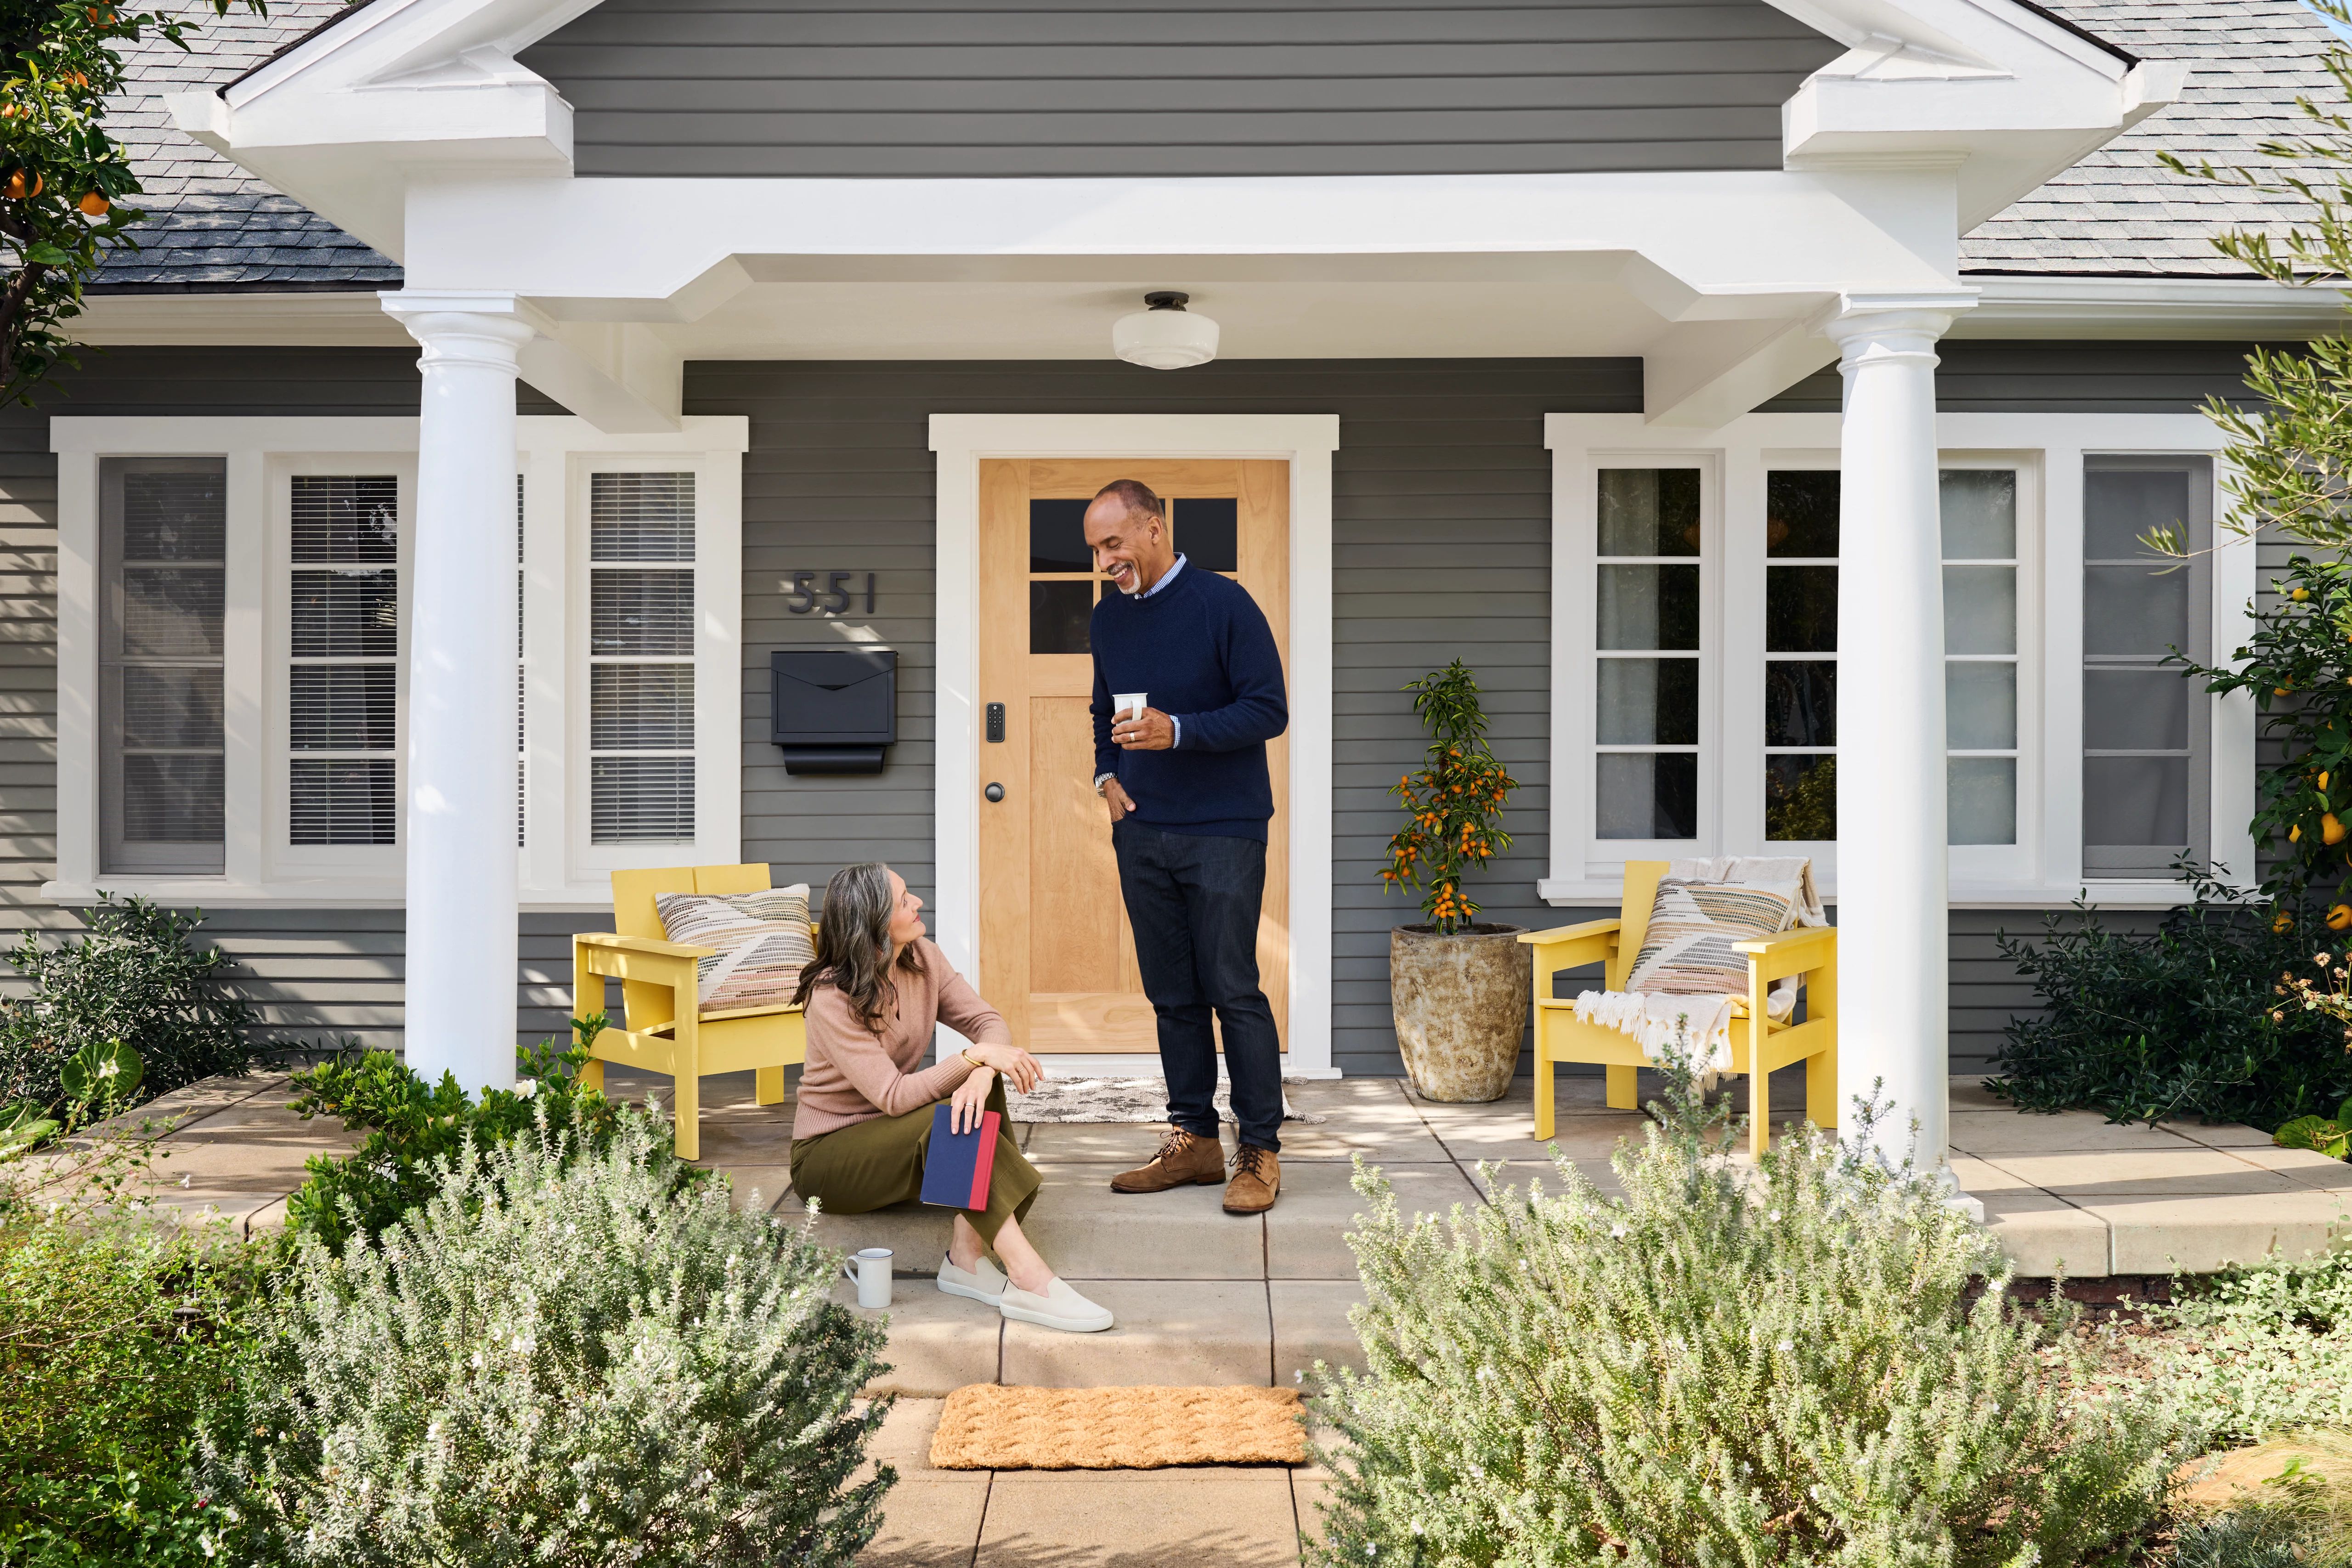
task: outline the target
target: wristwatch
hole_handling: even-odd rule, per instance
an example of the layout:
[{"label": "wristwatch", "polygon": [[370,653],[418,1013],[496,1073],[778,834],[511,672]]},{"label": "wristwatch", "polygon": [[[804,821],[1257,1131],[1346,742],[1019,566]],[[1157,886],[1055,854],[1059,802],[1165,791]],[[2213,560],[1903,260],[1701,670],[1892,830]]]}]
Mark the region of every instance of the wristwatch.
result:
[{"label": "wristwatch", "polygon": [[1115,772],[1106,771],[1097,776],[1094,782],[1094,791],[1099,797],[1104,795],[1106,783],[1116,776]]}]

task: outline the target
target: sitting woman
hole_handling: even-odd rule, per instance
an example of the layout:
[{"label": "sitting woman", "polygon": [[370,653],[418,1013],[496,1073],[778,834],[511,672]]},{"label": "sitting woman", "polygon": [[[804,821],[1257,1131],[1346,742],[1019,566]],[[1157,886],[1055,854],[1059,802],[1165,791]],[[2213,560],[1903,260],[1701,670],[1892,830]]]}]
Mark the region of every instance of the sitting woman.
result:
[{"label": "sitting woman", "polygon": [[[1012,1044],[1009,1028],[927,938],[919,900],[886,865],[869,862],[840,869],[827,885],[813,964],[803,973],[794,1003],[806,1008],[807,1054],[797,1098],[791,1157],[793,1189],[833,1214],[857,1214],[919,1198],[937,1101],[948,1099],[954,1131],[978,1129],[986,1110],[999,1113],[999,1129],[986,1208],[957,1213],[937,1281],[941,1291],[993,1304],[1004,1318],[1071,1331],[1096,1332],[1112,1326],[1112,1314],[1056,1278],[1020,1229],[1041,1182],[1012,1139],[1003,1078],[1026,1092],[1044,1076],[1036,1058]],[[941,1023],[977,1043],[918,1071]],[[986,1259],[992,1248],[1006,1266],[1002,1273]]]}]

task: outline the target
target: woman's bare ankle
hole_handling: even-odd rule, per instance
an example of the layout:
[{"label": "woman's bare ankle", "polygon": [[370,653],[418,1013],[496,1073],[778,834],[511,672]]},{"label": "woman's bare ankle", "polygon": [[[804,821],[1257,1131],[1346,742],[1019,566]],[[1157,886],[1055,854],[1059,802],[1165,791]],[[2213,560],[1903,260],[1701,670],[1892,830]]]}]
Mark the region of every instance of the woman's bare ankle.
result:
[{"label": "woman's bare ankle", "polygon": [[985,1243],[976,1231],[959,1217],[952,1228],[948,1251],[950,1262],[955,1267],[968,1272],[972,1270],[984,1256]]},{"label": "woman's bare ankle", "polygon": [[1016,1288],[1033,1294],[1043,1295],[1049,1289],[1055,1277],[1052,1269],[1039,1261],[1032,1266],[1015,1269],[1008,1263],[1008,1278]]}]

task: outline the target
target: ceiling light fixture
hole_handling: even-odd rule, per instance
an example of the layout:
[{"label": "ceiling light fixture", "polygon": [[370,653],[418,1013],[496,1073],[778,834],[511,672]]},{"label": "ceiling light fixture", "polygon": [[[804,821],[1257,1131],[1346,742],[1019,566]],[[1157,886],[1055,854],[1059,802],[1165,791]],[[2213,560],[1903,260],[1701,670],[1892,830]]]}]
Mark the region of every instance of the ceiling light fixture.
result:
[{"label": "ceiling light fixture", "polygon": [[1187,310],[1188,294],[1160,289],[1145,295],[1147,310],[1120,318],[1114,325],[1112,338],[1115,354],[1123,360],[1150,368],[1168,371],[1205,363],[1215,356],[1219,340],[1219,325],[1214,320]]}]

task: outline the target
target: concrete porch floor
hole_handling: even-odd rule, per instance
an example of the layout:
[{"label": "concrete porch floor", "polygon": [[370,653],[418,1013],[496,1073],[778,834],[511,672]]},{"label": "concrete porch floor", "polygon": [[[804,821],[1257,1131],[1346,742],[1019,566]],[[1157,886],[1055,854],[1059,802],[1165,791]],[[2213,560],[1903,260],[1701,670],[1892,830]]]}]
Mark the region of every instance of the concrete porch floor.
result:
[{"label": "concrete porch floor", "polygon": [[[1489,1105],[1444,1105],[1417,1099],[1400,1079],[1366,1078],[1289,1086],[1294,1106],[1328,1120],[1285,1126],[1281,1202],[1264,1217],[1227,1216],[1213,1185],[1134,1197],[1110,1192],[1109,1174],[1148,1157],[1162,1129],[1138,1125],[1021,1125],[1016,1135],[1045,1180],[1027,1228],[1059,1271],[1118,1314],[1118,1328],[1078,1337],[1002,1321],[975,1303],[939,1294],[929,1282],[948,1229],[942,1212],[913,1207],[819,1218],[819,1235],[845,1249],[885,1246],[897,1253],[889,1373],[877,1390],[934,1398],[971,1381],[1076,1386],[1138,1382],[1286,1384],[1318,1358],[1339,1363],[1356,1353],[1346,1310],[1360,1298],[1344,1234],[1361,1204],[1349,1184],[1351,1154],[1382,1169],[1410,1212],[1479,1201],[1478,1163],[1501,1162],[1507,1182],[1552,1173],[1544,1148],[1532,1140],[1528,1085]],[[2117,1126],[2091,1112],[2023,1115],[1987,1095],[1974,1079],[1953,1080],[1951,1163],[2022,1275],[2084,1279],[2209,1271],[2225,1263],[2320,1249],[2352,1220],[2352,1164],[2272,1145],[2266,1133],[2240,1126]],[[218,1212],[249,1232],[280,1224],[307,1156],[350,1146],[338,1124],[293,1117],[282,1075],[199,1083],[131,1117],[174,1121],[160,1142],[154,1196],[175,1209]],[[705,1080],[702,1163],[726,1173],[742,1200],[797,1215],[788,1168],[792,1106],[758,1107],[748,1073]],[[1563,1079],[1557,1097],[1559,1148],[1609,1188],[1608,1153],[1640,1126],[1638,1114],[1606,1110],[1599,1079]],[[1790,1069],[1774,1086],[1776,1121],[1801,1112],[1801,1076]],[[609,1088],[632,1099],[667,1090],[667,1079],[612,1072]]]},{"label": "concrete porch floor", "polygon": [[[1353,1153],[1383,1169],[1410,1211],[1479,1201],[1478,1163],[1501,1161],[1507,1182],[1552,1173],[1544,1148],[1533,1142],[1528,1086],[1489,1106],[1421,1101],[1395,1079],[1290,1085],[1293,1105],[1328,1120],[1285,1126],[1281,1202],[1261,1218],[1226,1216],[1214,1186],[1133,1198],[1110,1192],[1108,1175],[1150,1155],[1162,1129],[1132,1125],[1023,1125],[1017,1136],[1046,1180],[1028,1226],[1048,1260],[1120,1318],[1112,1331],[1082,1337],[1005,1323],[976,1303],[939,1294],[930,1281],[948,1229],[943,1213],[918,1208],[820,1217],[819,1234],[844,1249],[883,1245],[898,1254],[887,1372],[869,1391],[900,1395],[876,1452],[901,1472],[869,1563],[1130,1568],[1198,1559],[1247,1565],[1295,1563],[1328,1479],[1318,1469],[1245,1467],[1149,1472],[941,1472],[927,1462],[940,1396],[972,1381],[1054,1385],[1289,1384],[1301,1368],[1359,1360],[1346,1312],[1361,1297],[1343,1236],[1361,1204],[1348,1184]],[[2086,1278],[2158,1275],[2320,1248],[2352,1222],[2352,1166],[2307,1152],[2280,1150],[2249,1127],[2112,1126],[2092,1112],[2023,1116],[1984,1092],[1975,1079],[1954,1079],[1951,1162],[2022,1274]],[[308,1156],[351,1146],[339,1125],[293,1117],[284,1076],[212,1080],[163,1098],[127,1120],[168,1120],[152,1192],[158,1202],[189,1213],[217,1212],[248,1233],[279,1225]],[[741,1200],[797,1215],[788,1177],[791,1106],[757,1107],[749,1074],[705,1080],[702,1163],[726,1173]],[[1561,1080],[1557,1145],[1608,1187],[1607,1154],[1640,1127],[1637,1113],[1607,1110],[1598,1078]],[[1801,1113],[1801,1077],[1790,1070],[1772,1087],[1776,1121]],[[635,1100],[668,1082],[613,1071],[608,1087]]]}]

